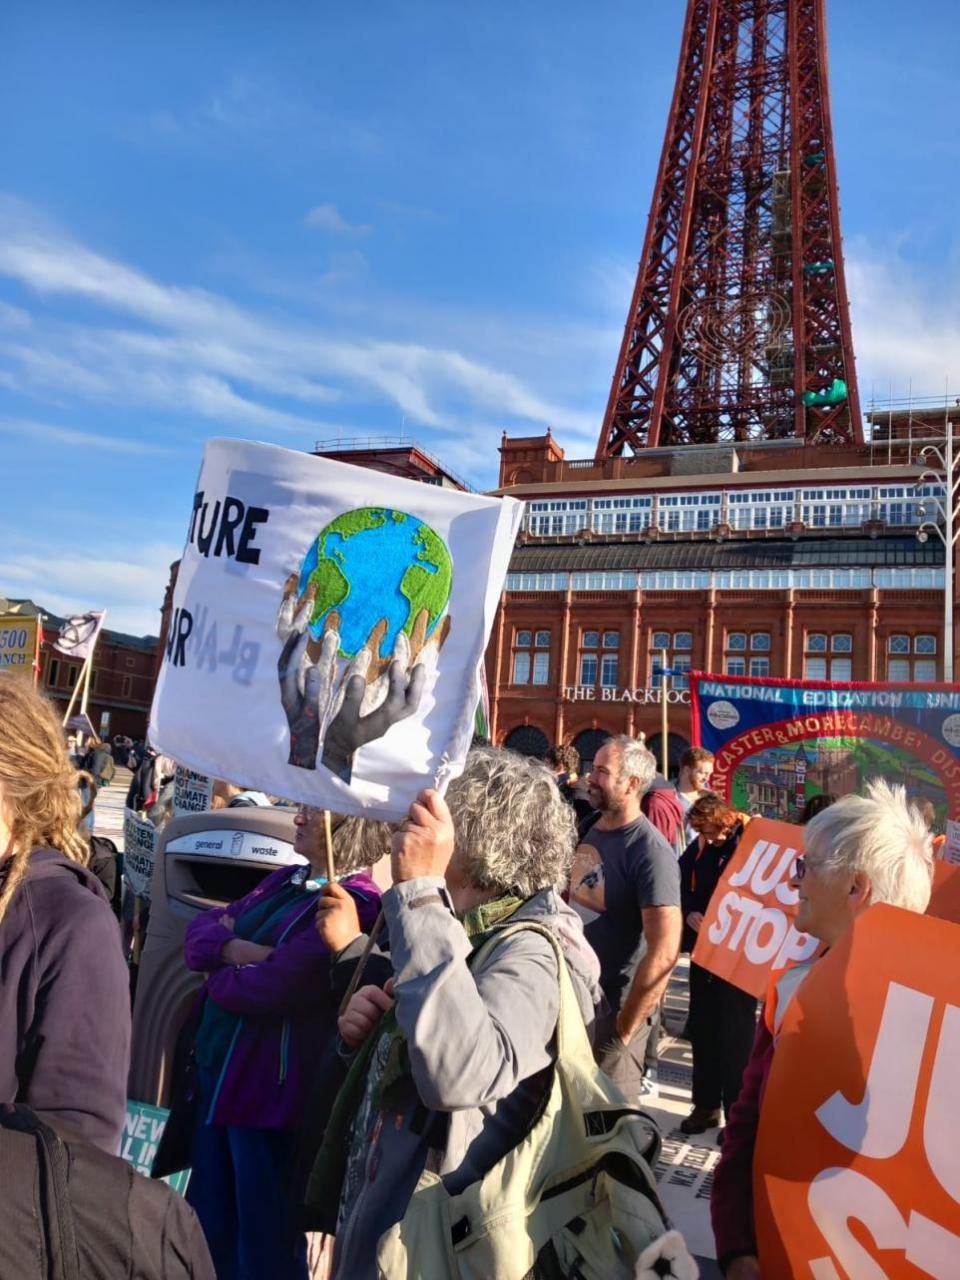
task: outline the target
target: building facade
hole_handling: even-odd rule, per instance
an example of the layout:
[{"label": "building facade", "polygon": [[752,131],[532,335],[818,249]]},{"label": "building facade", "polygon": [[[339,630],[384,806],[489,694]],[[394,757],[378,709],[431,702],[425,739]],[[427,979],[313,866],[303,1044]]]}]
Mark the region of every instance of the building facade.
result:
[{"label": "building facade", "polygon": [[[119,734],[142,740],[146,737],[147,724],[155,686],[158,639],[150,636],[137,637],[105,629],[100,633],[94,653],[87,713],[94,728],[102,737],[111,738]],[[30,600],[9,600],[2,611],[7,615],[41,619],[42,637],[40,649],[39,688],[65,713],[83,665],[81,661],[62,654],[53,647],[65,619],[43,610]]]},{"label": "building facade", "polygon": [[[660,759],[663,697],[667,700],[669,753],[672,763],[692,740],[687,673],[690,669],[741,676],[869,681],[936,681],[942,679],[944,552],[938,537],[917,537],[927,504],[943,498],[943,487],[925,476],[919,450],[944,430],[942,410],[938,423],[888,424],[888,440],[876,426],[873,445],[811,448],[795,442],[655,449],[630,457],[568,461],[552,436],[502,439],[499,493],[525,499],[527,509],[487,656],[491,735],[495,742],[538,755],[554,744],[573,743],[588,761],[609,733],[643,734]],[[671,677],[660,676],[664,657]]]}]

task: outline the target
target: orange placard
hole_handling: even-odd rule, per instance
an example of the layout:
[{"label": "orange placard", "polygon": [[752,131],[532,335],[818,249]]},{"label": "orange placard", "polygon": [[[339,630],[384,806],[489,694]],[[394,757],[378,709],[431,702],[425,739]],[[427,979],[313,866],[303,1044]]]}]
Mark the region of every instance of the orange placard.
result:
[{"label": "orange placard", "polygon": [[957,1083],[960,1078],[960,927],[884,905],[869,909],[838,944],[813,966],[789,1005],[780,1032],[763,1101],[754,1164],[754,1202],[762,1276],[904,1280],[960,1276],[960,1110],[957,1105]]},{"label": "orange placard", "polygon": [[792,922],[797,912],[797,894],[788,887],[798,854],[803,850],[803,828],[760,817],[750,822],[711,899],[691,958],[699,965],[760,999],[766,993],[771,972],[814,955],[819,945],[818,941],[798,932]]},{"label": "orange placard", "polygon": [[929,915],[956,923],[960,923],[960,866],[951,863],[936,861],[934,867],[933,889],[927,912]]}]

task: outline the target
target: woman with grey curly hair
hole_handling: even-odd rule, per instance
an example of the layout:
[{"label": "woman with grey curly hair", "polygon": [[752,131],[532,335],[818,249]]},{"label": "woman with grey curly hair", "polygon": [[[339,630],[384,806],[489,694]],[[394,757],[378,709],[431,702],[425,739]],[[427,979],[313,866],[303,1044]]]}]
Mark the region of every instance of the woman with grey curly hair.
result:
[{"label": "woman with grey curly hair", "polygon": [[562,900],[556,888],[568,877],[575,845],[574,819],[545,766],[505,750],[476,747],[443,798],[434,790],[422,792],[392,842],[393,885],[383,900],[393,976],[385,985],[358,989],[338,1022],[345,1047],[361,1051],[335,1106],[308,1190],[308,1203],[333,1207],[326,1229],[337,1233],[335,1275],[358,1280],[376,1276],[376,1242],[401,1219],[423,1169],[436,1169],[449,1193],[456,1195],[491,1169],[523,1137],[549,1086],[560,997],[555,949],[533,929],[510,934],[479,963],[470,964],[475,951],[498,931],[528,921],[557,933],[585,1019],[592,1023],[600,966],[585,940],[579,918]]},{"label": "woman with grey curly hair", "polygon": [[478,748],[471,751],[465,771],[450,783],[445,797],[454,824],[454,849],[450,872],[481,891],[513,892],[525,899],[547,887],[562,888],[568,880],[576,841],[575,819],[571,807],[564,802],[553,775],[541,763],[505,750]]}]

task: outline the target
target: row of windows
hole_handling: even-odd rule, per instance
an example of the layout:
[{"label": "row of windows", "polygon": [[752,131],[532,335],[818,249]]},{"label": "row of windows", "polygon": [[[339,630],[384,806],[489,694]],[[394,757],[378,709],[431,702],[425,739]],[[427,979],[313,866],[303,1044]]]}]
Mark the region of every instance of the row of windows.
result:
[{"label": "row of windows", "polygon": [[[61,664],[59,659],[51,659],[48,664],[46,676],[46,687],[53,689],[62,687],[72,691],[76,685],[81,666],[74,664]],[[120,697],[129,699],[132,695],[132,677],[128,674],[123,674],[121,680]],[[97,692],[98,680],[101,673],[95,669],[90,672],[90,693]],[[132,665],[128,659],[126,665]]]},{"label": "row of windows", "polygon": [[615,498],[538,501],[528,504],[524,527],[534,536],[563,536],[589,529],[596,533],[642,533],[647,527],[666,532],[707,532],[720,523],[738,530],[783,528],[797,521],[811,528],[850,528],[873,522],[896,526],[914,526],[936,513],[932,500],[943,499],[943,487],[934,484],[916,487],[906,485],[723,492],[719,491]]},{"label": "row of windows", "polygon": [[511,573],[506,576],[507,591],[578,591],[632,591],[638,588],[651,591],[722,590],[857,590],[873,588],[893,590],[943,590],[944,570],[940,568],[905,567],[859,568],[766,569],[711,571],[603,571],[564,573]]},{"label": "row of windows", "polygon": [[[853,678],[852,657],[853,649],[852,632],[807,632],[804,639],[803,678],[813,680],[849,681]],[[888,636],[887,680],[932,682],[937,679],[938,638],[931,634],[910,635],[899,633]],[[619,656],[620,636],[618,631],[581,630],[579,640],[578,684],[582,687],[596,687],[598,680],[601,688],[618,686]],[[765,631],[751,632],[727,631],[724,646],[724,673],[733,677],[748,676],[763,679],[771,674],[770,658],[771,634]],[[550,681],[550,630],[518,630],[515,634],[512,673],[512,684],[548,685]],[[692,631],[656,631],[651,634],[649,671],[651,682],[658,677],[661,655],[665,652],[675,688],[687,688],[691,659],[687,656],[693,647]]]}]

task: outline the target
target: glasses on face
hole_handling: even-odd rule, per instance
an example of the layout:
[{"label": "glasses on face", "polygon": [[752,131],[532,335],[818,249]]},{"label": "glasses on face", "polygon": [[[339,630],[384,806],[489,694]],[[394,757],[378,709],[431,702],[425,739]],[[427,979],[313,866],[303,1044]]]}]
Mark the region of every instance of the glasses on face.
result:
[{"label": "glasses on face", "polygon": [[807,863],[806,859],[803,855],[799,855],[796,859],[794,873],[794,878],[801,882],[804,878],[807,871]]}]

